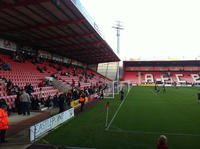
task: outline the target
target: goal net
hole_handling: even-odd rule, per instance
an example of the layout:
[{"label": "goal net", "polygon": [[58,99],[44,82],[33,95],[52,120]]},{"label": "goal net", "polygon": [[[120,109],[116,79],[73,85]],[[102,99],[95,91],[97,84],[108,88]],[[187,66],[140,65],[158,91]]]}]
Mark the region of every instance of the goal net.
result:
[{"label": "goal net", "polygon": [[118,93],[119,95],[119,93],[122,89],[122,87],[125,92],[125,96],[130,90],[131,85],[130,81],[114,81],[109,83],[108,82],[108,87],[106,92],[104,92],[104,96],[107,98],[114,98]]}]

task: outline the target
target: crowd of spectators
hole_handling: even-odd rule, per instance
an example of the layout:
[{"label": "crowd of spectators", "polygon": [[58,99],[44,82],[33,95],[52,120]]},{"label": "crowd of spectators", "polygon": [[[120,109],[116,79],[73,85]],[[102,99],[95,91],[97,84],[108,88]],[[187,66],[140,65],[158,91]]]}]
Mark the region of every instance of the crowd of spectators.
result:
[{"label": "crowd of spectators", "polygon": [[76,87],[73,87],[70,91],[63,93],[60,94],[56,93],[56,94],[52,96],[48,96],[48,97],[46,100],[42,88],[40,88],[40,93],[37,97],[37,95],[34,96],[31,94],[33,90],[30,84],[27,84],[25,88],[26,89],[20,90],[21,91],[17,93],[17,95],[15,102],[16,108],[15,110],[19,113],[17,114],[24,114],[25,116],[26,111],[28,115],[30,114],[29,110],[40,110],[40,106],[42,105],[50,109],[55,108],[59,108],[59,112],[63,112],[68,106],[69,109],[70,105],[71,101],[72,101],[76,100],[80,98],[80,94],[83,93],[87,97],[92,94],[101,92],[103,90],[101,89],[106,89],[106,85],[101,85],[98,87],[94,86],[88,87],[84,87],[83,91]]},{"label": "crowd of spectators", "polygon": [[[71,101],[79,99],[81,93],[85,93],[84,94],[87,98],[88,96],[98,92],[102,89],[102,85],[98,86],[98,83],[96,85],[92,85],[88,87],[81,88],[81,82],[83,82],[87,83],[89,79],[93,79],[95,75],[92,73],[87,73],[86,69],[85,69],[81,67],[70,64],[64,64],[60,62],[58,62],[40,57],[35,57],[31,55],[24,52],[14,52],[10,57],[10,59],[19,63],[23,63],[28,60],[31,60],[32,63],[36,65],[36,69],[41,73],[45,72],[49,72],[47,66],[42,66],[37,64],[43,64],[43,62],[49,62],[49,67],[51,67],[58,71],[56,72],[58,73],[53,73],[48,76],[55,78],[56,79],[61,79],[56,75],[58,74],[62,76],[75,76],[79,78],[77,87],[74,79],[72,79],[71,84],[70,84],[72,88],[70,91],[63,93],[57,93],[52,96],[48,96],[45,100],[45,96],[43,91],[42,88],[46,86],[52,86],[52,85],[51,81],[47,80],[41,80],[41,81],[38,85],[39,88],[40,86],[40,93],[39,95],[35,95],[31,94],[34,93],[34,89],[32,85],[28,83],[22,88],[21,88],[15,84],[10,80],[6,80],[8,79],[0,77],[0,81],[1,80],[5,83],[7,95],[18,95],[16,96],[15,105],[15,109],[11,110],[16,111],[20,114],[27,115],[25,114],[30,115],[30,109],[33,110],[40,110],[41,105],[42,105],[49,108],[53,108],[57,107],[61,110],[59,111],[61,112],[65,110],[66,106],[70,107],[70,103]],[[11,70],[10,68],[10,64],[3,62],[0,58],[0,69],[7,70]],[[62,67],[71,68],[72,71],[64,72]]]}]

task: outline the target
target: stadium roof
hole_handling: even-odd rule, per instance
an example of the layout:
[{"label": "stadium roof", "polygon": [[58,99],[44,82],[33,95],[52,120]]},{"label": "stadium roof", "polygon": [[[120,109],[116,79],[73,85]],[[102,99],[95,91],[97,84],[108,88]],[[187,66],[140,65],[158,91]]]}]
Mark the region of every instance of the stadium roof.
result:
[{"label": "stadium roof", "polygon": [[91,19],[79,2],[79,0],[0,0],[0,37],[3,38],[14,41],[20,44],[27,45],[40,49],[49,51],[49,52],[61,55],[86,63],[91,64],[95,64],[105,62],[109,62],[120,61],[117,55],[116,55],[108,44],[102,37],[95,22]]},{"label": "stadium roof", "polygon": [[166,60],[162,61],[123,61],[124,65],[127,66],[140,66],[138,67],[143,66],[148,66],[152,67],[153,66],[158,67],[165,66],[169,67],[167,66],[200,66],[200,60],[183,60],[169,61]]}]

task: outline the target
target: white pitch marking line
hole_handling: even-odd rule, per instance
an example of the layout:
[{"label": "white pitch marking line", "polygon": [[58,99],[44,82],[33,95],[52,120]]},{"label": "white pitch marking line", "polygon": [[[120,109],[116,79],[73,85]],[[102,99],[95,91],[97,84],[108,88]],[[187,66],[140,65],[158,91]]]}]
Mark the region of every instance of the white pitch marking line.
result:
[{"label": "white pitch marking line", "polygon": [[130,91],[129,89],[129,91],[124,99],[118,108],[113,117],[108,125],[108,127],[104,130],[108,131],[110,126],[118,113],[120,109],[128,95]]}]

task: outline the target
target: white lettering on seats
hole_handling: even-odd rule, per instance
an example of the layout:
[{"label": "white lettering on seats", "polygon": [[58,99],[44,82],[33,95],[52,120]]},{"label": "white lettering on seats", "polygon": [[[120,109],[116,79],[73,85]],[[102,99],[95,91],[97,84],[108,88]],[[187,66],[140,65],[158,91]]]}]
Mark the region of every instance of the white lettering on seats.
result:
[{"label": "white lettering on seats", "polygon": [[200,83],[200,76],[197,74],[191,74],[192,78],[195,83]]},{"label": "white lettering on seats", "polygon": [[165,75],[161,75],[161,79],[164,84],[165,81],[169,81],[171,79],[169,77]]},{"label": "white lettering on seats", "polygon": [[186,83],[186,81],[182,80],[181,81],[181,77],[183,77],[183,74],[176,74],[176,76],[178,83]]},{"label": "white lettering on seats", "polygon": [[146,74],[145,77],[145,82],[149,82],[153,83],[154,82],[154,78],[152,74]]}]

